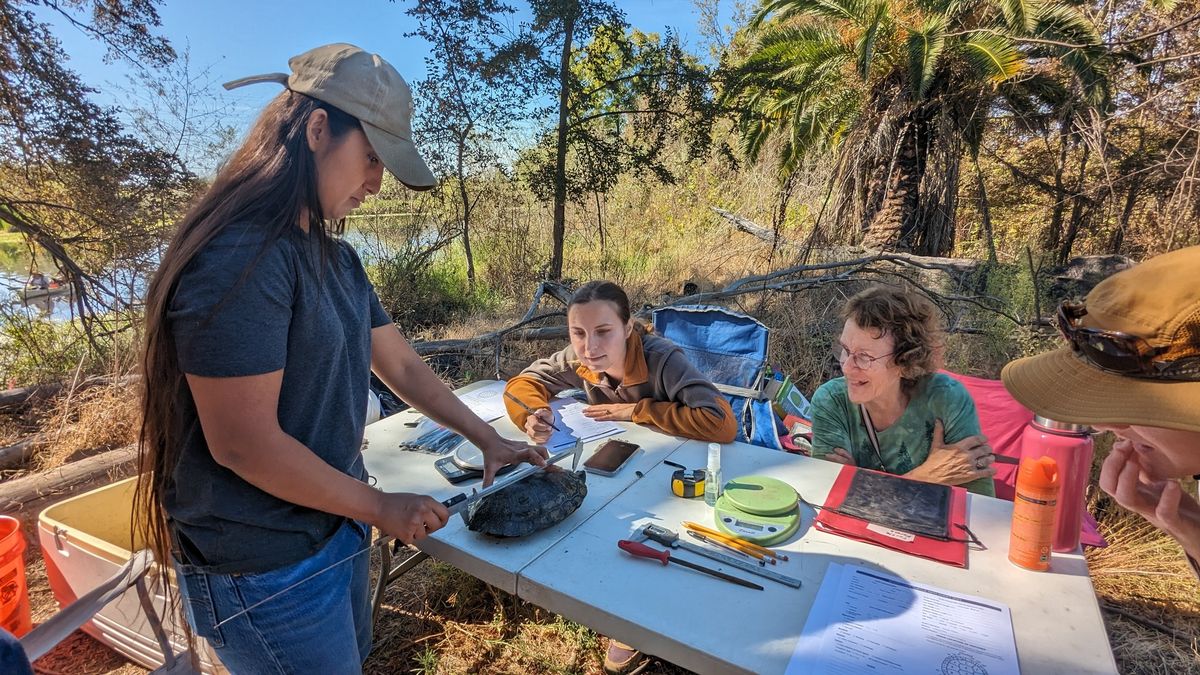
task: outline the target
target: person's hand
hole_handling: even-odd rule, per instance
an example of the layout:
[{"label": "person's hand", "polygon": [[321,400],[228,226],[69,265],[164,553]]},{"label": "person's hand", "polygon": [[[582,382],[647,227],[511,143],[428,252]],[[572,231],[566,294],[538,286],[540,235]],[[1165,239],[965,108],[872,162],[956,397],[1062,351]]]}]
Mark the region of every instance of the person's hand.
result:
[{"label": "person's hand", "polygon": [[991,447],[987,443],[986,437],[979,435],[970,436],[952,444],[945,443],[943,425],[940,419],[935,421],[935,426],[929,454],[924,462],[906,476],[926,482],[950,485],[960,485],[982,477],[990,477],[995,474],[994,457]]},{"label": "person's hand", "polygon": [[534,443],[542,444],[548,441],[551,437],[553,433],[553,429],[551,425],[554,417],[553,412],[547,408],[540,408],[533,413],[527,416],[524,425],[524,430],[527,435]]},{"label": "person's hand", "polygon": [[439,529],[445,525],[450,515],[448,509],[432,497],[408,493],[389,493],[379,492],[378,515],[372,524],[388,535],[392,536],[406,544],[412,544],[423,539],[429,534]]},{"label": "person's hand", "polygon": [[532,446],[522,441],[506,439],[496,434],[492,440],[479,446],[484,456],[484,473],[482,486],[487,487],[493,483],[497,471],[506,465],[524,462],[539,466],[544,466],[548,457],[547,449],[539,445]]},{"label": "person's hand", "polygon": [[856,466],[856,461],[851,453],[844,449],[839,447],[840,448],[834,448],[828,453],[823,456],[823,459],[833,462],[852,466]]},{"label": "person's hand", "polygon": [[1140,461],[1132,443],[1124,438],[1115,443],[1111,452],[1102,465],[1099,481],[1101,488],[1125,508],[1141,516],[1158,528],[1174,537],[1192,558],[1200,561],[1200,506],[1194,498],[1184,493],[1177,480],[1155,480],[1145,474],[1140,465]]},{"label": "person's hand", "polygon": [[597,404],[585,407],[582,412],[586,417],[597,420],[608,421],[631,421],[636,404]]}]

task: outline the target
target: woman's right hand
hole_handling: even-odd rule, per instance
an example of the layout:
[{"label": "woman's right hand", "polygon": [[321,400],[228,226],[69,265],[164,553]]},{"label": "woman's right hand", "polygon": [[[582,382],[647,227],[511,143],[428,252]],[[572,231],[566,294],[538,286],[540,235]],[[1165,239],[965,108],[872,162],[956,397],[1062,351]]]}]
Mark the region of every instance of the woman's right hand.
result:
[{"label": "woman's right hand", "polygon": [[553,422],[553,414],[551,410],[547,408],[540,408],[533,413],[527,416],[524,425],[524,430],[528,437],[536,444],[543,444],[549,440],[553,432],[553,428],[549,425]]},{"label": "woman's right hand", "polygon": [[995,474],[994,457],[991,447],[987,443],[986,437],[979,435],[970,436],[952,444],[944,443],[944,429],[941,420],[936,420],[930,450],[925,462],[907,474],[907,477],[926,482],[949,485],[961,485],[982,477],[990,477]]},{"label": "woman's right hand", "polygon": [[448,509],[432,497],[408,493],[391,493],[379,492],[378,516],[372,524],[386,534],[394,537],[407,545],[422,540],[429,534],[443,527],[450,516]]}]

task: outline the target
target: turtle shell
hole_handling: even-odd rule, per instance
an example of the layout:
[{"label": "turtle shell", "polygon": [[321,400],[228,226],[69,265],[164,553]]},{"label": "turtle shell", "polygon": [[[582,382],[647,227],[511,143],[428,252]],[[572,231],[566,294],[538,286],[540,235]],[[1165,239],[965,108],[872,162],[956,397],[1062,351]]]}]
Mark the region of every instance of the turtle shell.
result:
[{"label": "turtle shell", "polygon": [[566,519],[581,505],[587,493],[584,471],[540,471],[501,491],[483,498],[469,508],[464,514],[469,530],[500,537],[520,537],[542,530]]}]

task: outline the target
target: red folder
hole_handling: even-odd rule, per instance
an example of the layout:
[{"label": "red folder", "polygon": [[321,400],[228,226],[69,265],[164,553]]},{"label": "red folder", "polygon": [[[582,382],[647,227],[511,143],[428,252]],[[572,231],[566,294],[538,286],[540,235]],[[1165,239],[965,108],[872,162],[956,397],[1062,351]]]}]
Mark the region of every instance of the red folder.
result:
[{"label": "red folder", "polygon": [[859,518],[835,512],[843,503],[856,471],[861,470],[853,466],[843,466],[828,496],[825,508],[819,509],[815,524],[818,529],[850,538],[959,567],[967,567],[967,531],[957,525],[966,525],[966,489],[952,486],[949,512],[951,539],[945,540],[899,531],[871,523]]}]

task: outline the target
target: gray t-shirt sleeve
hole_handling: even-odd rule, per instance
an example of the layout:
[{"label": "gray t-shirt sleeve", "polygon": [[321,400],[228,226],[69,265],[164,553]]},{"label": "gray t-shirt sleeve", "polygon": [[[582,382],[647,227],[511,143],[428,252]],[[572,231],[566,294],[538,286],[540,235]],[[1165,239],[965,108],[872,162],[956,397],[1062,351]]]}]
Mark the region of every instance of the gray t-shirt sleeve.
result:
[{"label": "gray t-shirt sleeve", "polygon": [[356,272],[366,278],[369,291],[369,309],[370,325],[372,329],[393,323],[392,319],[383,307],[376,293],[374,288],[366,274],[365,268],[357,252],[347,242],[343,240],[338,242],[342,249],[349,256],[352,265],[356,267]]},{"label": "gray t-shirt sleeve", "polygon": [[283,369],[286,363],[288,339],[297,280],[292,257],[287,255],[280,242],[276,242],[259,256],[260,247],[253,245],[224,246],[214,242],[193,259],[179,279],[168,315],[181,368],[185,373],[206,377],[233,377],[263,374]]}]

